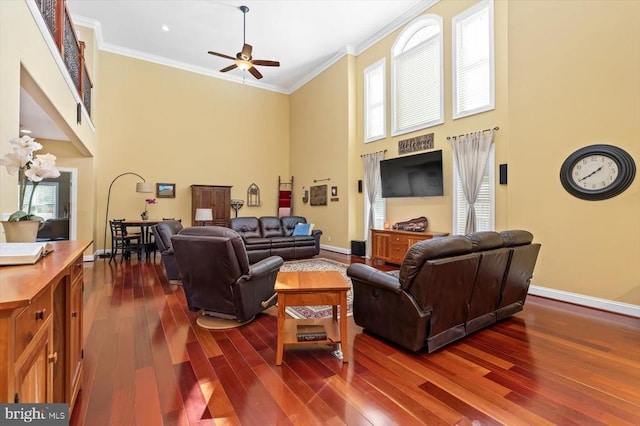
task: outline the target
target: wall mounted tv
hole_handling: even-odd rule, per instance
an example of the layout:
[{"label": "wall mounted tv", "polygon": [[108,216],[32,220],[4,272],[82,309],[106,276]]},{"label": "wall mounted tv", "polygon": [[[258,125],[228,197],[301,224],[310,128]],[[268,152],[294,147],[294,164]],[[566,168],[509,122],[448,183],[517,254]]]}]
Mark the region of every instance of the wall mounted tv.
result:
[{"label": "wall mounted tv", "polygon": [[438,150],[419,154],[380,161],[380,168],[383,198],[410,197],[421,197],[440,196],[444,195],[443,190],[443,177],[442,154],[442,150]]}]

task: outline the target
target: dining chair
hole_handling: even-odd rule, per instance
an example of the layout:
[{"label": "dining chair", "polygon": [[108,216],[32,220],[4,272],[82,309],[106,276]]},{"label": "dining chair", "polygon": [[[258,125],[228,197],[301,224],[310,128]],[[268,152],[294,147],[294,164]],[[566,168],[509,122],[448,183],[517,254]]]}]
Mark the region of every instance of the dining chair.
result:
[{"label": "dining chair", "polygon": [[120,264],[125,258],[130,258],[131,252],[135,251],[138,255],[138,260],[140,260],[143,248],[140,234],[128,234],[126,228],[123,223],[125,219],[115,219],[109,221],[112,239],[112,245],[109,263],[113,260],[119,249],[121,254],[121,259]]}]

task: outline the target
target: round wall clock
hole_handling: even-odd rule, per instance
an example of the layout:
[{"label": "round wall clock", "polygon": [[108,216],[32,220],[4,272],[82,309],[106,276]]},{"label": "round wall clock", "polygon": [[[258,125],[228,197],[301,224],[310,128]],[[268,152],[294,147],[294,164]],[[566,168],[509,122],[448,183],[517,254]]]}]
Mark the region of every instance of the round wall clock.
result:
[{"label": "round wall clock", "polygon": [[560,179],[565,190],[574,196],[586,200],[603,200],[616,196],[628,188],[634,180],[636,168],[633,158],[624,150],[616,146],[600,144],[584,147],[572,153],[563,163],[560,170]]}]

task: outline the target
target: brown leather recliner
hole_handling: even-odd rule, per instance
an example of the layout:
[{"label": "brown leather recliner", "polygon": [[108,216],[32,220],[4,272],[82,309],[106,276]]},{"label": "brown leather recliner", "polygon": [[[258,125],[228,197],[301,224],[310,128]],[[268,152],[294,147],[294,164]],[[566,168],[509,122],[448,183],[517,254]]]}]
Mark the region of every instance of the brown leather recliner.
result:
[{"label": "brown leather recliner", "polygon": [[522,310],[541,244],[532,244],[533,235],[526,231],[515,230],[500,233],[490,232],[481,232],[464,236],[452,236],[421,241],[410,248],[399,271],[383,272],[364,264],[351,264],[346,273],[352,280],[354,292],[353,310],[355,323],[370,332],[385,338],[412,351],[417,351],[425,348],[431,352]]},{"label": "brown leather recliner", "polygon": [[165,268],[165,272],[168,280],[179,281],[181,278],[176,260],[175,259],[173,246],[171,241],[171,237],[183,229],[181,222],[177,220],[165,220],[151,227],[155,240],[156,245],[161,254],[161,258]]},{"label": "brown leather recliner", "polygon": [[244,244],[240,235],[231,229],[213,226],[184,228],[179,234],[171,236],[175,257],[178,264],[189,309],[193,311],[204,310],[204,314],[246,322],[263,310],[276,303],[277,298],[273,297],[276,277],[284,259],[277,256],[271,256],[250,266]]}]

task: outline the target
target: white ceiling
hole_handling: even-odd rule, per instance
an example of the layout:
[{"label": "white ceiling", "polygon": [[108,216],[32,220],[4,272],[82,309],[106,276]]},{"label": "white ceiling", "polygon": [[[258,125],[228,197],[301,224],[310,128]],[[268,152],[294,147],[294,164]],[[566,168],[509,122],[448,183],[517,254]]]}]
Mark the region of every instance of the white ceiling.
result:
[{"label": "white ceiling", "polygon": [[[66,0],[75,25],[88,26],[95,30],[99,49],[283,93],[292,93],[347,53],[357,55],[382,38],[419,15],[439,0],[233,0],[223,1],[201,0]],[[207,54],[211,50],[235,57],[243,43],[243,12],[238,8],[244,4],[250,9],[246,16],[246,43],[253,45],[254,59],[279,60],[281,67],[257,66],[264,78],[256,81],[248,72],[238,69],[221,74],[219,70],[232,64],[231,60]],[[39,134],[35,117],[25,118],[32,113],[24,109],[21,101],[21,120],[30,121],[34,137],[57,139],[48,134]],[[169,31],[162,31],[162,25],[169,26]]]},{"label": "white ceiling", "polygon": [[[303,84],[347,51],[355,54],[424,11],[434,1],[416,0],[297,0],[241,0],[216,1],[198,0],[130,0],[126,1],[82,0],[68,0],[67,5],[76,24],[92,26],[97,29],[101,49],[175,66],[216,77],[233,79],[240,82],[246,76],[246,83],[289,94]],[[223,74],[218,71],[234,62],[230,60],[206,54],[211,50],[234,57],[241,49],[243,42],[243,14],[239,8],[242,4],[250,8],[246,16],[246,43],[253,45],[253,58],[280,61],[281,67],[258,67],[264,78],[257,82],[245,71],[238,69]],[[161,30],[163,25],[170,27],[168,32]]]}]

